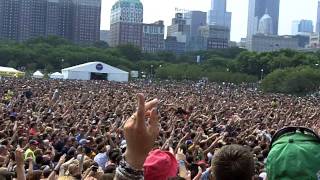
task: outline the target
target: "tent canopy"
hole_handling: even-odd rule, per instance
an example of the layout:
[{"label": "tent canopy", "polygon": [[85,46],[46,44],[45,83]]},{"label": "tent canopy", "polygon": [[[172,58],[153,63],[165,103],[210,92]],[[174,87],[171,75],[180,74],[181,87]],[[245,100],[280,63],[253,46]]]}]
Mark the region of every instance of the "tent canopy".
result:
[{"label": "tent canopy", "polygon": [[33,73],[33,77],[36,78],[43,78],[44,77],[43,73],[39,72],[41,71],[35,71],[37,72]]},{"label": "tent canopy", "polygon": [[[89,62],[84,64],[83,64],[67,68],[61,70],[63,71],[61,72],[66,71],[71,71],[84,72],[88,72],[105,73],[113,73],[130,74],[127,72],[122,70],[104,63],[100,62]],[[98,65],[101,65],[100,70],[98,66]]]},{"label": "tent canopy", "polygon": [[21,72],[13,68],[9,67],[4,67],[0,66],[0,71],[3,72],[12,72],[16,73]]},{"label": "tent canopy", "polygon": [[62,73],[64,77],[64,79],[85,80],[104,80],[122,82],[126,82],[128,81],[129,73],[120,69],[101,62],[89,62],[84,64],[83,64],[63,69],[62,68]]},{"label": "tent canopy", "polygon": [[64,78],[63,74],[59,72],[55,72],[54,74],[53,72],[50,76],[51,79],[63,79]]},{"label": "tent canopy", "polygon": [[13,77],[22,77],[26,74],[23,72],[22,72],[10,67],[4,67],[0,66],[0,76]]}]

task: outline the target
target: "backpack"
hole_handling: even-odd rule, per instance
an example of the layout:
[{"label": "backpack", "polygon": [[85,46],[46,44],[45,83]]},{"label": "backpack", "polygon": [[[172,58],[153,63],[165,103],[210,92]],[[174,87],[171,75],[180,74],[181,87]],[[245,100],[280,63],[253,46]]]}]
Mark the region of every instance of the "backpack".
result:
[{"label": "backpack", "polygon": [[270,150],[269,154],[267,158],[267,163],[266,167],[268,180],[320,180],[320,137],[316,133],[311,130],[307,128],[301,127],[287,127],[277,132],[272,139]]}]

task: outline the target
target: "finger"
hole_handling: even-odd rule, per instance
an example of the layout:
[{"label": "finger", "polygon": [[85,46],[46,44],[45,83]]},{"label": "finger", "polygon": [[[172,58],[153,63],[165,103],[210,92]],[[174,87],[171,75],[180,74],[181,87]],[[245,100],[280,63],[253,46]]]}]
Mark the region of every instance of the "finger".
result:
[{"label": "finger", "polygon": [[159,101],[158,99],[153,99],[153,100],[146,103],[145,106],[145,110],[151,110],[151,109],[156,107],[158,105]]},{"label": "finger", "polygon": [[160,126],[157,112],[156,108],[153,108],[151,112],[151,114],[148,127],[148,132],[150,133],[151,137],[155,138],[158,137],[160,129]]},{"label": "finger", "polygon": [[143,125],[144,125],[145,121],[145,99],[143,94],[138,94],[137,96],[138,100],[138,104],[137,117],[135,118],[136,122],[137,123]]},{"label": "finger", "polygon": [[149,124],[151,125],[149,126],[156,127],[158,128],[159,122],[159,120],[156,108],[153,108],[151,111]]}]

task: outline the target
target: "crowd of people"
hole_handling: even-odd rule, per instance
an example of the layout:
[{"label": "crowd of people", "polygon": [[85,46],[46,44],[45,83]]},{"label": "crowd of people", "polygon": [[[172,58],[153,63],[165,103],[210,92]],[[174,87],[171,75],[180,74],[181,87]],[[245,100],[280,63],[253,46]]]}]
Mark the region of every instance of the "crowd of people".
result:
[{"label": "crowd of people", "polygon": [[[319,98],[311,96],[302,97],[274,94],[265,94],[252,87],[224,84],[164,81],[155,83],[136,82],[120,83],[101,81],[69,81],[14,79],[2,78],[0,84],[0,179],[36,180],[43,179],[131,179],[164,180],[170,179],[229,180],[231,175],[237,179],[249,179],[240,177],[249,177],[255,179],[266,179],[266,160],[269,152],[271,139],[276,131],[287,126],[302,126],[310,128],[316,132],[320,133],[320,115]],[[239,171],[233,171],[221,165],[226,162],[226,154],[232,155],[233,166]]]}]

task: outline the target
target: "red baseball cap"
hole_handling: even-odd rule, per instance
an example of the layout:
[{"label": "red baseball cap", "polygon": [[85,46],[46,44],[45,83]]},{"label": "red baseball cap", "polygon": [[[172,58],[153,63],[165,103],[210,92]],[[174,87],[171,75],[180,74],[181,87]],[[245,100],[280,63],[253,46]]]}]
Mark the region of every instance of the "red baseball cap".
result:
[{"label": "red baseball cap", "polygon": [[171,153],[166,151],[162,151],[158,149],[158,150],[151,151],[145,161],[144,166],[144,174],[145,180],[166,180],[171,177],[176,177],[177,175],[178,168],[178,164],[176,159]]}]

